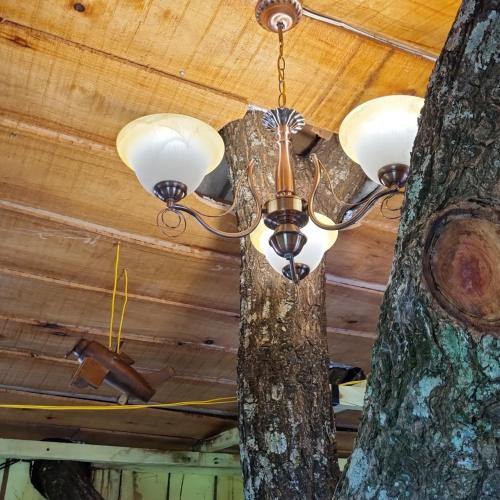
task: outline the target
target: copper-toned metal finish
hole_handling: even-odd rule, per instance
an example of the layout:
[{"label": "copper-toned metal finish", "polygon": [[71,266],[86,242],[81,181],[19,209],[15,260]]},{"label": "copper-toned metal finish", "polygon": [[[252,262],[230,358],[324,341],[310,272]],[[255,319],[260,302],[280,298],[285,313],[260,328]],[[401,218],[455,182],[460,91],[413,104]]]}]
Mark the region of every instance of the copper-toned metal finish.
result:
[{"label": "copper-toned metal finish", "polygon": [[297,283],[302,280],[309,275],[311,269],[307,265],[300,263],[294,263],[294,267],[292,268],[291,264],[286,265],[282,270],[282,275],[288,279]]},{"label": "copper-toned metal finish", "polygon": [[284,32],[289,30],[295,26],[299,21],[302,15],[302,8],[300,0],[259,0],[257,3],[255,13],[258,23],[265,29],[274,32],[278,32],[280,22]]},{"label": "copper-toned metal finish", "polygon": [[278,128],[279,159],[275,169],[275,187],[277,196],[289,196],[295,194],[295,181],[290,159],[289,149],[291,144],[289,129],[287,125],[280,125]]},{"label": "copper-toned metal finish", "polygon": [[187,186],[183,183],[176,181],[166,180],[168,181],[162,181],[158,183],[154,186],[153,191],[154,195],[163,201],[169,206],[171,206],[183,199],[187,193]]},{"label": "copper-toned metal finish", "polygon": [[266,215],[264,221],[267,227],[274,229],[279,225],[284,224],[294,224],[301,228],[307,224],[308,218],[306,211],[306,201],[297,196],[293,195],[286,195],[269,200],[265,206]]},{"label": "copper-toned metal finish", "polygon": [[307,240],[306,236],[300,232],[300,228],[294,224],[289,223],[280,225],[275,229],[274,233],[269,240],[269,243],[277,255],[288,259],[293,256],[297,256],[301,251]]},{"label": "copper-toned metal finish", "polygon": [[266,112],[263,117],[263,124],[267,129],[275,131],[278,137],[279,155],[279,159],[275,171],[275,188],[277,197],[286,196],[293,196],[295,193],[295,185],[293,169],[291,164],[290,155],[290,147],[291,143],[290,138],[290,133],[296,133],[302,129],[305,123],[303,116],[291,108],[276,108]]},{"label": "copper-toned metal finish", "polygon": [[[97,389],[103,382],[119,390],[122,394],[145,401],[149,401],[156,391],[145,377],[131,367],[134,362],[130,357],[123,353],[117,353],[109,350],[98,342],[81,339],[75,346],[70,353],[76,356],[80,364],[70,383],[74,386],[82,388],[90,386]],[[173,370],[169,368],[163,374],[163,381],[172,376]]]},{"label": "copper-toned metal finish", "polygon": [[382,184],[386,187],[391,188],[396,187],[401,188],[405,185],[409,175],[410,169],[408,165],[402,164],[391,164],[383,167],[379,169],[378,174],[379,179]]},{"label": "copper-toned metal finish", "polygon": [[256,215],[254,221],[247,229],[233,233],[225,232],[212,227],[203,219],[201,214],[197,212],[193,209],[182,205],[175,204],[167,208],[175,213],[185,213],[191,216],[203,227],[213,234],[226,238],[235,239],[247,236],[256,229],[261,220],[262,214],[262,203],[255,187],[253,171],[255,161],[251,160],[248,166],[247,174],[250,190],[255,200],[256,206]]},{"label": "copper-toned metal finish", "polygon": [[360,220],[379,199],[392,194],[400,192],[398,187],[383,189],[374,193],[365,201],[359,207],[348,220],[335,224],[324,224],[316,217],[314,207],[314,200],[321,178],[321,170],[325,168],[314,153],[311,158],[315,166],[315,174],[312,189],[307,204],[307,214],[314,224],[322,229],[329,230],[341,230],[351,226]]}]

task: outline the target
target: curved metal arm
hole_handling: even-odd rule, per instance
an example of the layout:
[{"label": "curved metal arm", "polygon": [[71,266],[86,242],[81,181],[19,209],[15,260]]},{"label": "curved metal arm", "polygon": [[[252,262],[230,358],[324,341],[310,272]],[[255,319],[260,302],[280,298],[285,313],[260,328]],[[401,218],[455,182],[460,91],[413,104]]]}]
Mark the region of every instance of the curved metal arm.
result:
[{"label": "curved metal arm", "polygon": [[193,217],[199,224],[213,234],[224,238],[237,239],[248,235],[255,230],[261,220],[262,214],[262,204],[255,187],[253,174],[254,162],[252,159],[248,165],[247,172],[250,190],[253,197],[256,203],[256,216],[252,224],[244,230],[234,233],[225,232],[212,227],[201,217],[203,216],[194,209],[178,204],[173,205],[169,208],[175,212],[181,212],[186,213]]},{"label": "curved metal arm", "polygon": [[312,191],[311,192],[308,200],[307,209],[309,218],[320,228],[326,230],[341,230],[353,225],[361,219],[375,203],[379,199],[392,194],[399,192],[399,188],[388,188],[377,191],[367,198],[360,207],[349,220],[331,225],[323,223],[317,219],[314,209],[314,200],[321,178],[321,169],[324,168],[320,161],[316,155],[310,155],[315,165],[315,172]]}]

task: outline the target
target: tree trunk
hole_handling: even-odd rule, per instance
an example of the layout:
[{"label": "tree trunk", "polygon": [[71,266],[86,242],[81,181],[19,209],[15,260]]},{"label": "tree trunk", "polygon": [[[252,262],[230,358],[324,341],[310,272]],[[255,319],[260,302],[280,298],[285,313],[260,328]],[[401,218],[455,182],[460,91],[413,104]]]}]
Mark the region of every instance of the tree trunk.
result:
[{"label": "tree trunk", "polygon": [[[328,362],[323,265],[297,286],[279,276],[247,239],[241,240],[241,332],[238,359],[238,382],[240,445],[246,499],[285,499],[290,500],[331,499],[339,474],[334,437],[334,426],[327,368]],[[237,215],[240,228],[248,226],[255,211],[247,185],[246,165],[250,158],[256,159],[257,185],[264,201],[273,193],[273,169],[278,159],[274,134],[264,129],[261,124],[262,113],[250,112],[244,118],[225,127],[222,132],[233,179],[233,191],[238,191],[245,201],[239,204]],[[336,136],[317,145],[315,151],[327,166],[335,166],[336,197],[349,198],[364,183],[364,174],[344,156]],[[295,156],[298,192],[304,197],[310,185],[312,166],[306,159]],[[342,208],[327,191],[319,192],[318,206],[322,212],[334,218]]]},{"label": "tree trunk", "polygon": [[65,461],[35,460],[31,467],[30,477],[33,485],[43,496],[49,500],[103,500],[103,498],[95,489],[92,484],[90,465],[88,463],[69,461]]},{"label": "tree trunk", "polygon": [[500,498],[499,454],[494,434],[499,425],[499,410],[500,254],[500,186],[499,121],[500,91],[499,49],[500,34],[499,2],[491,0],[465,0],[431,78],[411,161],[412,170],[401,220],[391,281],[384,298],[379,325],[379,338],[375,345],[363,419],[354,452],[336,499],[477,499]]}]

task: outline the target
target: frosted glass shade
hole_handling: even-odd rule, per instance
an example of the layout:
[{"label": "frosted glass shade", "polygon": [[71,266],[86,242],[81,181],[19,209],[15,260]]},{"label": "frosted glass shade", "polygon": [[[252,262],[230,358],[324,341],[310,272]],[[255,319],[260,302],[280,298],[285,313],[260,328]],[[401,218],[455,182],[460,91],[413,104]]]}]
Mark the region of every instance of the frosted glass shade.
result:
[{"label": "frosted glass shade", "polygon": [[344,151],[352,160],[360,165],[366,174],[371,180],[380,184],[378,173],[379,169],[390,164],[410,165],[410,155],[417,131],[418,124],[417,120],[424,102],[424,98],[402,95],[393,95],[370,100],[352,110],[344,119],[340,127],[339,134],[340,143]]},{"label": "frosted glass shade", "polygon": [[188,116],[176,114],[155,114],[139,118],[126,125],[118,134],[116,144],[118,153],[122,161],[135,172],[139,181],[146,190],[152,193],[154,187],[158,182],[171,180],[183,183],[187,186],[187,194],[196,190],[205,175],[217,167],[221,161],[224,154],[224,143],[217,131],[207,124],[197,119]]},{"label": "frosted glass shade", "polygon": [[[310,268],[310,272],[314,271],[320,263],[324,254],[335,242],[338,235],[338,231],[330,231],[324,230],[315,225],[311,220],[301,231],[307,237],[307,241],[299,255],[295,259],[296,264],[305,264]],[[268,262],[278,273],[282,274],[282,269],[290,263],[287,260],[277,255],[269,244],[269,239],[273,235],[273,231],[266,226],[262,219],[260,224],[250,235],[251,242],[260,253],[264,254]],[[322,214],[316,213],[317,218],[323,223],[328,224],[333,224],[332,220]]]}]

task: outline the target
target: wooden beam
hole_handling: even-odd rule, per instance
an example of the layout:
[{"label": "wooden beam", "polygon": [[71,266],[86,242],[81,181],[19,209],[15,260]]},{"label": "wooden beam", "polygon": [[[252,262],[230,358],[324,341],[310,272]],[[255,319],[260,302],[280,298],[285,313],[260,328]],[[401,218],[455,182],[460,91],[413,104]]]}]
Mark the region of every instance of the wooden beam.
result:
[{"label": "wooden beam", "polygon": [[23,117],[9,111],[1,110],[0,119],[0,127],[6,128],[21,133],[53,141],[57,143],[65,143],[73,147],[81,148],[85,150],[108,155],[111,157],[116,157],[116,149],[113,145],[109,144],[85,137],[76,131],[58,130],[36,122],[31,117],[29,122]]},{"label": "wooden beam", "polygon": [[[124,349],[140,365],[150,368],[163,368],[166,364],[182,369],[187,366],[195,367],[196,374],[235,379],[235,360],[236,348],[216,343],[193,342],[188,340],[185,335],[179,334],[172,338],[131,333],[121,335],[125,342]],[[109,332],[97,328],[69,325],[62,323],[50,323],[36,319],[24,318],[11,315],[0,314],[0,344],[5,349],[17,350],[29,353],[34,357],[40,354],[62,358],[74,345],[79,337],[84,337],[106,343]],[[329,347],[331,359],[361,366],[365,371],[369,371],[369,361],[373,340],[371,335],[356,335],[357,339],[354,346],[350,336],[341,330],[332,329],[329,333]],[[350,331],[351,336],[357,332]]]},{"label": "wooden beam", "polygon": [[200,467],[217,469],[232,468],[236,471],[240,471],[239,457],[231,454],[192,452],[178,452],[172,453],[160,451],[112,446],[105,446],[71,443],[42,442],[27,440],[0,439],[0,457],[6,459],[38,460],[36,459],[51,460],[84,461],[95,464],[122,465],[165,466]]},{"label": "wooden beam", "polygon": [[346,277],[338,276],[332,273],[326,272],[325,275],[326,285],[334,285],[341,286],[355,290],[362,289],[376,294],[383,295],[386,289],[386,285],[378,283],[365,281],[363,280]]},{"label": "wooden beam", "polygon": [[210,438],[204,440],[198,443],[195,447],[196,450],[202,452],[214,452],[223,450],[238,445],[240,440],[239,430],[236,426],[235,428],[225,431]]}]

